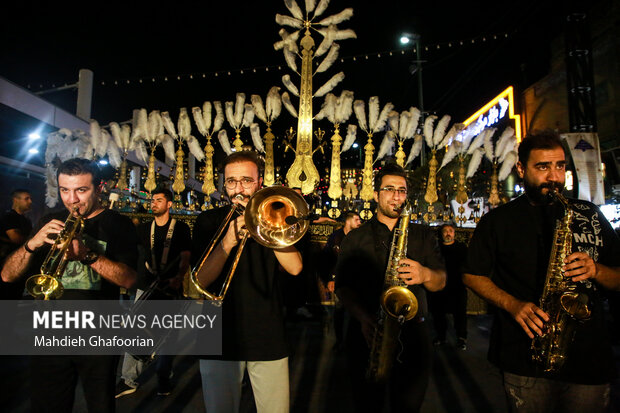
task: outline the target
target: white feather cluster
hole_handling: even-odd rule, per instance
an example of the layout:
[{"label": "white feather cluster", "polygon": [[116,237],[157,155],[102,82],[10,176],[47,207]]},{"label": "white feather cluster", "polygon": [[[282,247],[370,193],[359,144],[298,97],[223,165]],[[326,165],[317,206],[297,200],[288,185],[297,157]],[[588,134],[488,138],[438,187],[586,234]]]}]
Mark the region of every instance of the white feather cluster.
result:
[{"label": "white feather cluster", "polygon": [[479,167],[485,153],[485,152],[484,148],[480,147],[474,150],[468,166],[466,177],[467,178],[469,178],[473,176]]},{"label": "white feather cluster", "polygon": [[430,148],[434,148],[433,135],[433,126],[434,122],[437,118],[437,116],[435,115],[429,115],[425,120],[423,130],[424,136],[426,143]]},{"label": "white feather cluster", "polygon": [[347,134],[342,147],[341,152],[341,153],[346,151],[350,149],[355,141],[356,137],[357,127],[356,125],[349,124],[347,130]]},{"label": "white feather cluster", "polygon": [[226,130],[223,129],[219,131],[218,136],[218,141],[219,141],[222,148],[227,155],[230,155],[232,152],[229,139],[228,138]]},{"label": "white feather cluster", "polygon": [[375,162],[383,158],[389,153],[391,153],[395,144],[395,139],[394,134],[388,131],[384,136],[380,146],[376,157]]},{"label": "white feather cluster", "polygon": [[321,109],[314,117],[315,120],[321,120],[327,118],[331,123],[335,123],[335,114],[336,108],[337,98],[333,93],[328,93],[325,97],[324,101],[321,107]]},{"label": "white feather cluster", "polygon": [[434,132],[433,136],[433,140],[434,148],[439,148],[443,145],[441,145],[444,141],[448,125],[452,117],[448,115],[444,115],[440,120],[437,125]]},{"label": "white feather cluster", "polygon": [[517,162],[518,157],[518,153],[515,151],[511,151],[506,154],[498,175],[498,181],[502,181],[506,179],[512,170],[512,169]]},{"label": "white feather cluster", "polygon": [[[161,113],[161,119],[163,123],[163,125],[169,136],[171,136],[175,141],[179,138],[176,131],[176,128],[169,114],[170,113],[166,111]],[[163,145],[163,142],[164,138],[162,136],[162,143]]]},{"label": "white feather cluster", "polygon": [[187,112],[187,109],[184,107],[180,109],[179,117],[177,124],[178,135],[180,139],[186,141],[191,135],[191,122]]},{"label": "white feather cluster", "polygon": [[420,135],[415,135],[414,142],[411,149],[408,157],[405,163],[405,166],[409,164],[420,154],[423,144],[424,140],[422,136]]},{"label": "white feather cluster", "polygon": [[352,106],[354,98],[354,94],[352,91],[344,90],[341,94],[336,101],[334,117],[335,123],[341,124],[347,121],[350,117],[352,113]]},{"label": "white feather cluster", "polygon": [[336,85],[342,81],[345,77],[344,72],[340,72],[334,75],[334,76],[315,92],[314,97],[321,97],[323,96],[332,90],[333,90]]},{"label": "white feather cluster", "polygon": [[366,117],[365,108],[365,104],[363,100],[355,100],[353,104],[353,110],[358,121],[360,128],[361,129],[366,132],[368,131],[368,127]]},{"label": "white feather cluster", "polygon": [[284,85],[293,95],[298,96],[299,96],[299,91],[298,89],[292,82],[289,74],[286,74],[282,76],[282,81]]},{"label": "white feather cluster", "polygon": [[451,144],[449,145],[440,167],[438,170],[442,168],[452,161],[458,154],[462,152],[463,148],[463,144],[459,141],[453,140]]},{"label": "white feather cluster", "polygon": [[260,129],[258,123],[252,123],[250,126],[250,130],[253,143],[255,147],[259,152],[263,152],[264,153],[265,151],[262,138],[260,133]]},{"label": "white feather cluster", "polygon": [[328,53],[316,70],[316,73],[320,73],[324,72],[331,67],[338,57],[339,53],[339,44],[333,43],[330,48]]},{"label": "white feather cluster", "polygon": [[269,91],[267,95],[265,104],[266,106],[266,113],[267,119],[271,122],[278,118],[281,112],[282,100],[279,93],[280,88],[274,85]]},{"label": "white feather cluster", "polygon": [[289,96],[288,92],[284,92],[281,96],[281,100],[284,105],[284,106],[291,115],[296,118],[298,117],[297,111],[293,105]]}]

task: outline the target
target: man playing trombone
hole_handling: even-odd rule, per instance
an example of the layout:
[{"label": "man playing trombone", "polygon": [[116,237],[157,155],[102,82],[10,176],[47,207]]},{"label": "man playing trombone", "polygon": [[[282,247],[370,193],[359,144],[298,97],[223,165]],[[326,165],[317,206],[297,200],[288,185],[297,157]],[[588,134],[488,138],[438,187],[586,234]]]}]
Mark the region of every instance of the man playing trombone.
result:
[{"label": "man playing trombone", "polygon": [[[239,411],[242,379],[246,368],[250,379],[258,412],[289,412],[289,384],[287,347],[285,339],[282,303],[277,275],[278,263],[290,274],[297,275],[302,271],[301,254],[292,246],[279,249],[270,249],[249,238],[239,258],[234,278],[230,282],[227,295],[223,301],[223,321],[222,356],[200,359],[200,369],[206,410],[211,413]],[[224,183],[226,195],[233,203],[245,207],[253,194],[261,188],[263,167],[260,158],[253,152],[243,151],[231,154],[223,162]],[[196,269],[194,276],[200,289],[214,289],[224,282],[245,229],[243,215],[232,219],[222,239],[215,246],[203,265]],[[194,229],[192,256],[197,258],[202,256],[218,227],[230,210],[230,206],[202,212],[198,217]]]}]

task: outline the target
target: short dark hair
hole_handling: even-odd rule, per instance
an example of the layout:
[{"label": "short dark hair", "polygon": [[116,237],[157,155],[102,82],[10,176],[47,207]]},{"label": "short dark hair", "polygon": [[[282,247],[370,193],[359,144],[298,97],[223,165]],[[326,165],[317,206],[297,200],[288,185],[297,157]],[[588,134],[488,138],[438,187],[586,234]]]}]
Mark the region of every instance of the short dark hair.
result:
[{"label": "short dark hair", "polygon": [[402,167],[395,163],[389,163],[385,165],[376,173],[374,183],[374,189],[377,193],[380,190],[383,177],[389,175],[395,176],[399,176],[405,178],[407,188],[409,188],[409,184],[406,171]]},{"label": "short dark hair", "polygon": [[173,200],[173,196],[172,192],[169,189],[162,187],[158,188],[156,188],[152,193],[152,195],[159,194],[163,194],[167,201],[172,202]]},{"label": "short dark hair", "polygon": [[457,226],[452,222],[446,222],[441,225],[440,225],[439,229],[440,233],[445,227],[451,227],[456,230]]},{"label": "short dark hair", "polygon": [[524,166],[526,165],[532,150],[539,149],[554,149],[559,147],[563,149],[562,140],[558,133],[550,129],[546,129],[544,130],[535,130],[529,133],[520,143],[518,149],[518,155],[519,161]]},{"label": "short dark hair", "polygon": [[242,150],[244,151],[234,152],[227,156],[221,163],[220,170],[224,177],[225,167],[229,164],[243,162],[252,162],[257,166],[259,178],[263,176],[264,167],[264,163],[261,156],[256,153],[256,152],[248,150]]},{"label": "short dark hair", "polygon": [[97,188],[101,182],[101,172],[96,162],[91,161],[83,158],[72,158],[61,163],[57,172],[57,179],[60,174],[72,176],[86,174],[91,174],[94,187]]},{"label": "short dark hair", "polygon": [[31,195],[30,191],[26,189],[20,188],[16,188],[18,189],[14,189],[10,194],[11,198],[14,199],[18,197],[19,195],[23,194],[27,194]]},{"label": "short dark hair", "polygon": [[346,211],[342,216],[343,222],[345,222],[352,218],[356,217],[354,216],[359,216],[359,213],[356,211]]}]

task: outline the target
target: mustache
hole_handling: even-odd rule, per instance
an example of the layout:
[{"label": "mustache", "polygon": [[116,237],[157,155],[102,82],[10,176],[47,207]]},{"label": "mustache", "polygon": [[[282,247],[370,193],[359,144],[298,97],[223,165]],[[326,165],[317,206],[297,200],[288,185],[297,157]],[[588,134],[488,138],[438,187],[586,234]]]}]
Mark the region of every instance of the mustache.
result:
[{"label": "mustache", "polygon": [[539,187],[541,189],[546,188],[550,190],[551,191],[556,190],[559,192],[562,190],[564,185],[558,182],[544,182],[546,183],[542,183]]}]

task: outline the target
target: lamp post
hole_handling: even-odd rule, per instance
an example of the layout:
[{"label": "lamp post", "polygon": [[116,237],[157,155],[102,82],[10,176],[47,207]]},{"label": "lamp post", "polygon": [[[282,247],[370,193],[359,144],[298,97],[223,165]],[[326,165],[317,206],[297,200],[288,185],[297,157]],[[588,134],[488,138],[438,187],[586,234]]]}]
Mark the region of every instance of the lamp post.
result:
[{"label": "lamp post", "polygon": [[[413,41],[415,44],[416,57],[415,64],[415,72],[417,72],[418,82],[418,108],[420,111],[420,113],[424,113],[423,90],[422,71],[421,48],[421,36],[416,33],[404,33],[400,39],[401,44],[406,45]],[[425,152],[423,149],[420,154],[421,165],[423,166],[425,163]]]}]

